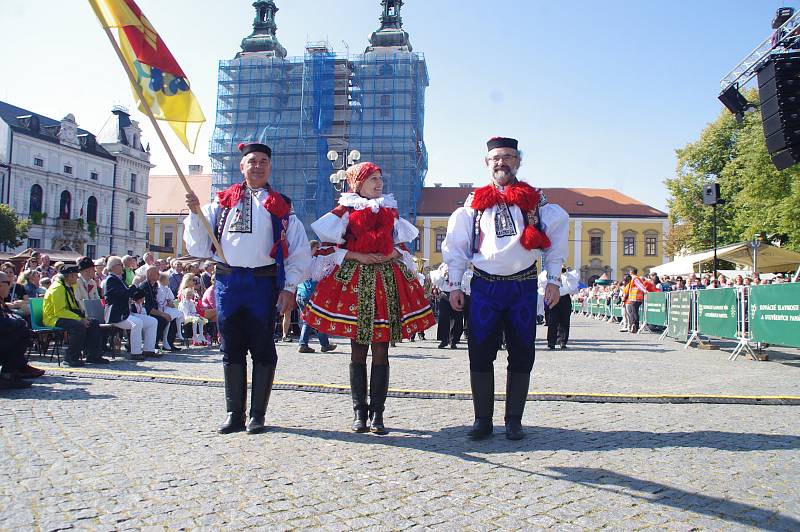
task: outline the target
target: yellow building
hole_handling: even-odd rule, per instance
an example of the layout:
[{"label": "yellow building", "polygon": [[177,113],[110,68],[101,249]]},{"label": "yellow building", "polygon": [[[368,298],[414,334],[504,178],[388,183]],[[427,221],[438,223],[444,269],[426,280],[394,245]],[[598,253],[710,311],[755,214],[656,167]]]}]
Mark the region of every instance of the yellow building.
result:
[{"label": "yellow building", "polygon": [[[583,282],[590,283],[604,273],[614,280],[621,279],[628,268],[635,267],[642,273],[647,273],[648,269],[669,261],[665,247],[669,227],[667,214],[612,189],[560,188],[544,188],[544,192],[549,201],[563,207],[570,215],[569,237],[570,241],[570,252],[566,265],[579,271]],[[469,186],[453,187],[437,187],[425,188],[417,205],[417,225],[421,236],[416,245],[416,256],[427,260],[426,265],[434,268],[442,262],[441,245],[444,239],[450,214],[462,204],[473,188]]]},{"label": "yellow building", "polygon": [[[149,175],[149,184],[150,196],[147,206],[147,248],[154,253],[157,258],[177,257],[185,255],[185,250],[183,242],[183,222],[188,214],[188,210],[185,203],[185,190],[177,175]],[[191,187],[203,204],[210,197],[211,183],[211,174],[202,174],[202,167],[191,166],[187,179]]]}]

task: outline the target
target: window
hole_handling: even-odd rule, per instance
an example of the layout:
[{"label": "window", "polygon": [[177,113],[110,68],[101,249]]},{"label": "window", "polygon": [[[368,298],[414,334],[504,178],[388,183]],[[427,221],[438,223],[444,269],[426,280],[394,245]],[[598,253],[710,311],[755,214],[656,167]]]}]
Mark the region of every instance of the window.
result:
[{"label": "window", "polygon": [[90,175],[90,179],[93,180],[97,181],[99,177],[98,173],[96,172],[91,172]]},{"label": "window", "polygon": [[163,246],[168,248],[172,248],[173,246],[173,233],[174,232],[170,231],[164,233],[164,241]]},{"label": "window", "polygon": [[623,241],[623,255],[629,256],[630,255],[635,255],[635,236],[624,236]]},{"label": "window", "polygon": [[96,257],[96,246],[94,245],[87,245],[86,248],[86,256],[90,258],[91,259],[95,259]]},{"label": "window", "polygon": [[442,244],[446,236],[446,233],[442,232],[441,233],[437,233],[435,236],[435,251],[437,252],[441,252],[442,250]]},{"label": "window", "polygon": [[71,174],[73,173],[73,169],[72,166],[68,165],[64,165],[64,166],[63,170],[65,174]]},{"label": "window", "polygon": [[41,240],[37,238],[29,238],[27,247],[30,248],[36,249],[37,248],[41,248]]},{"label": "window", "polygon": [[380,105],[386,107],[390,106],[390,95],[386,94],[382,94],[381,97],[380,101]]},{"label": "window", "polygon": [[602,236],[590,236],[590,255],[602,255]]},{"label": "window", "polygon": [[71,219],[71,195],[69,191],[63,190],[60,197],[59,212],[59,219],[66,220]]},{"label": "window", "polygon": [[44,165],[44,162],[42,158],[36,157],[35,157],[33,161],[34,166],[41,167],[45,166]]},{"label": "window", "polygon": [[42,213],[43,195],[43,190],[41,186],[35,183],[31,188],[30,192],[29,201],[29,213]]},{"label": "window", "polygon": [[135,214],[132,210],[131,212],[130,210],[128,223],[129,231],[134,231],[135,229]]},{"label": "window", "polygon": [[645,256],[657,256],[657,236],[645,236]]},{"label": "window", "polygon": [[134,173],[132,173],[130,179],[130,191],[132,192],[136,192],[136,188],[137,182],[136,184],[137,179],[137,175]]},{"label": "window", "polygon": [[87,222],[94,223],[96,224],[97,220],[97,199],[93,196],[88,197],[87,205],[86,218]]}]

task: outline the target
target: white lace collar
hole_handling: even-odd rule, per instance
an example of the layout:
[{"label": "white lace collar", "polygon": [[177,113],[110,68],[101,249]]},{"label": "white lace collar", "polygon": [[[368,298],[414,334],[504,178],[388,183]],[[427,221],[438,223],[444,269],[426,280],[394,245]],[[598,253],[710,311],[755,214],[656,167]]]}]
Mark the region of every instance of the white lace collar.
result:
[{"label": "white lace collar", "polygon": [[397,209],[397,202],[392,194],[387,194],[375,199],[367,199],[355,193],[349,192],[343,192],[339,199],[339,205],[347,207],[351,207],[356,210],[362,210],[368,207],[374,214],[382,207],[393,209]]}]

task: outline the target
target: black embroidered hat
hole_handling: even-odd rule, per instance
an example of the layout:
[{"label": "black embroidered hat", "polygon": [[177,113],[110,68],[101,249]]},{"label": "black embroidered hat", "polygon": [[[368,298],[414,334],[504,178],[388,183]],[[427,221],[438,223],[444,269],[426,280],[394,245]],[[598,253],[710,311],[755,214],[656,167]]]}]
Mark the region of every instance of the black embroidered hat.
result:
[{"label": "black embroidered hat", "polygon": [[244,156],[254,152],[260,152],[264,153],[271,158],[272,152],[271,148],[265,144],[257,143],[241,143],[237,145],[239,150],[242,154]]},{"label": "black embroidered hat", "polygon": [[516,139],[504,137],[493,137],[487,141],[487,151],[497,148],[511,148],[518,151],[518,142]]},{"label": "black embroidered hat", "polygon": [[76,265],[72,265],[62,268],[62,269],[60,273],[64,275],[67,275],[75,273],[79,273],[80,271],[79,267]]},{"label": "black embroidered hat", "polygon": [[87,257],[82,257],[78,262],[77,266],[81,272],[82,271],[88,269],[94,269],[95,267],[94,261]]}]

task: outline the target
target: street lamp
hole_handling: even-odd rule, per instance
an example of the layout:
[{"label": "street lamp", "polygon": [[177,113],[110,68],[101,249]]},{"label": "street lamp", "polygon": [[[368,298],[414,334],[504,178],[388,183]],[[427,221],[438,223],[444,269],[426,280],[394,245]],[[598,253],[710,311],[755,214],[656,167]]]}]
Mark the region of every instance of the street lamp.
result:
[{"label": "street lamp", "polygon": [[360,151],[353,149],[348,154],[346,148],[340,152],[331,149],[327,154],[327,158],[331,163],[334,170],[329,179],[337,192],[343,192],[345,185],[347,179],[346,170],[348,168],[360,160],[361,156]]}]

